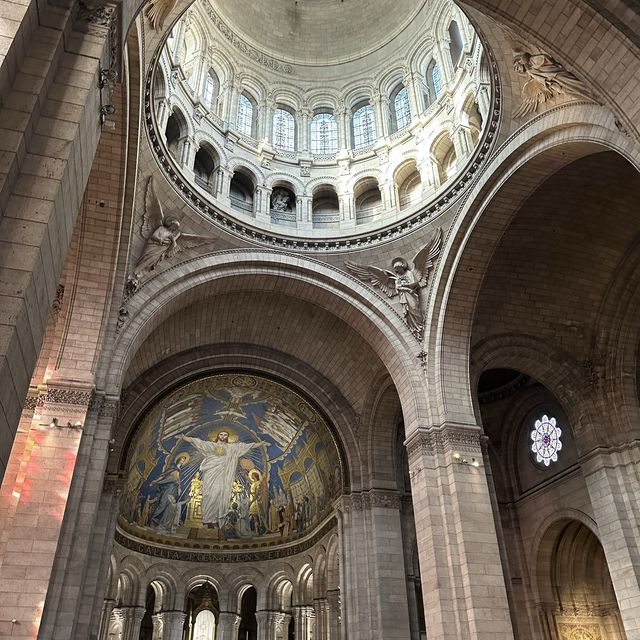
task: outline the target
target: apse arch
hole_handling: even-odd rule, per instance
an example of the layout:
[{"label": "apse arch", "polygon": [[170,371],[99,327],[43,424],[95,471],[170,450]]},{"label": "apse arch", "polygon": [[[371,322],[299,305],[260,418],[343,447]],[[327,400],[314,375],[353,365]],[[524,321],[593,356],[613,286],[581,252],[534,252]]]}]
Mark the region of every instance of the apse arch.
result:
[{"label": "apse arch", "polygon": [[[189,261],[171,270],[172,278],[152,278],[131,298],[126,322],[116,340],[113,350],[107,356],[112,364],[100,382],[108,393],[119,394],[125,373],[135,353],[151,331],[179,308],[198,298],[208,297],[217,292],[242,289],[251,290],[258,283],[261,290],[268,284],[280,292],[289,292],[296,298],[309,301],[329,311],[361,334],[370,336],[368,343],[388,369],[399,391],[407,425],[419,424],[426,408],[426,404],[421,392],[423,381],[414,353],[417,343],[395,310],[382,298],[356,280],[322,263],[296,256],[283,256],[277,252],[233,250],[213,254]],[[299,277],[305,273],[304,281]]]},{"label": "apse arch", "polygon": [[[638,163],[633,154],[634,143],[617,131],[601,124],[602,110],[599,106],[567,104],[537,117],[506,140],[465,196],[445,241],[445,259],[436,265],[427,313],[428,341],[434,356],[429,365],[429,376],[434,400],[433,411],[439,418],[475,424],[469,379],[455,379],[461,372],[468,371],[469,342],[478,292],[494,251],[515,214],[529,197],[545,180],[573,161],[600,151],[615,150],[638,170]],[[551,117],[557,126],[548,128]],[[509,206],[505,207],[503,198],[509,198]]]}]

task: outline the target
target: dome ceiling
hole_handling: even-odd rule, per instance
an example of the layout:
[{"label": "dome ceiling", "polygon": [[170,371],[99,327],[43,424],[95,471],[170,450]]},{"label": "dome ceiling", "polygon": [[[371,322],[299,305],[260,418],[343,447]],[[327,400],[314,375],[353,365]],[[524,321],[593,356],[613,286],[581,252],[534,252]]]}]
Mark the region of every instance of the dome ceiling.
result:
[{"label": "dome ceiling", "polygon": [[209,0],[211,5],[237,34],[261,51],[281,60],[300,65],[330,65],[360,58],[383,46],[399,34],[421,10],[427,0],[273,0],[248,3],[235,0]]}]

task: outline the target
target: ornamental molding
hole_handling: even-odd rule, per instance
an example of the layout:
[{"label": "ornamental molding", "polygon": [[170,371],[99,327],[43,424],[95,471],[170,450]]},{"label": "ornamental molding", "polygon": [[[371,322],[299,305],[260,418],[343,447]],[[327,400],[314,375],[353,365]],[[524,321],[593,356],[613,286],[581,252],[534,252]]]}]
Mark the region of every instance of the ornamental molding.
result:
[{"label": "ornamental molding", "polygon": [[478,427],[445,426],[438,428],[424,429],[420,428],[410,435],[405,442],[409,458],[423,454],[434,455],[441,454],[449,450],[480,454],[483,435]]},{"label": "ornamental molding", "polygon": [[223,550],[215,544],[208,545],[204,542],[200,550],[182,549],[175,547],[161,546],[131,537],[117,527],[115,534],[115,541],[122,546],[130,550],[146,555],[171,560],[194,562],[221,563],[236,563],[255,562],[280,559],[296,555],[308,550],[316,544],[324,537],[335,529],[337,522],[335,517],[331,517],[315,534],[305,539],[290,545],[277,548],[256,549],[256,543],[246,545],[247,549],[227,549]]},{"label": "ornamental molding", "polygon": [[371,490],[343,495],[338,502],[338,507],[341,511],[345,512],[369,510],[372,508],[386,508],[400,510],[402,503],[402,499],[398,492],[391,490],[371,489]]},{"label": "ornamental molding", "polygon": [[261,65],[265,66],[274,71],[285,73],[290,75],[294,73],[293,65],[279,61],[272,57],[265,54],[249,44],[232,30],[222,19],[208,1],[204,6],[206,12],[221,35],[233,46],[254,61]]}]

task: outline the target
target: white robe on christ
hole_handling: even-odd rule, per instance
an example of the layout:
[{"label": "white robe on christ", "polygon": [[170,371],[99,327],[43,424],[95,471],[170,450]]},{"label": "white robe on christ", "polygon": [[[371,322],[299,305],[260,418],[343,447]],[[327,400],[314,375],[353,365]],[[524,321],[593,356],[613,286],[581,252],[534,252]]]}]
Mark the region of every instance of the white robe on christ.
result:
[{"label": "white robe on christ", "polygon": [[255,447],[257,443],[240,443],[212,442],[190,437],[184,437],[185,441],[191,443],[197,451],[201,453],[203,457],[200,467],[202,486],[202,518],[203,524],[215,524],[221,527],[229,510],[233,483],[239,459]]}]

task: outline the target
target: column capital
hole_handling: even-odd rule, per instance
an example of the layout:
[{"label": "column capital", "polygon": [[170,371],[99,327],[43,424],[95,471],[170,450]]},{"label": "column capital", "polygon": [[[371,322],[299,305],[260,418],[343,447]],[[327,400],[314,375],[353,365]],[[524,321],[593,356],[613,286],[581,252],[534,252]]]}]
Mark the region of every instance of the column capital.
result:
[{"label": "column capital", "polygon": [[410,433],[404,443],[410,458],[421,453],[432,455],[452,451],[481,454],[481,441],[483,437],[480,428],[476,425],[456,424],[446,423],[438,427],[424,428],[420,427]]}]

